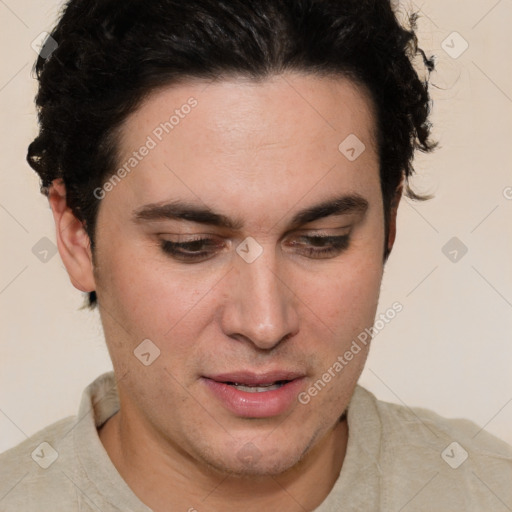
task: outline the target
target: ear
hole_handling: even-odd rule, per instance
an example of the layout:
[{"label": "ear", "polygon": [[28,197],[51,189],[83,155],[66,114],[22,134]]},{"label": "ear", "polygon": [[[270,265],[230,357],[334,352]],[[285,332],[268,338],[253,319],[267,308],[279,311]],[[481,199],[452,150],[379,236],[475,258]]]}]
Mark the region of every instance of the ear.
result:
[{"label": "ear", "polygon": [[389,215],[388,235],[387,246],[387,256],[392,251],[396,237],[396,223],[398,207],[403,193],[404,178],[403,177],[400,183],[396,190],[393,198],[391,204]]},{"label": "ear", "polygon": [[82,222],[76,217],[68,206],[66,200],[66,189],[62,179],[57,179],[52,182],[49,191],[49,200],[53,215],[56,227],[56,236],[58,249],[63,262],[66,268],[73,286],[84,292],[89,292],[94,291],[96,287],[93,275],[93,271],[92,254],[90,246],[90,241]]}]

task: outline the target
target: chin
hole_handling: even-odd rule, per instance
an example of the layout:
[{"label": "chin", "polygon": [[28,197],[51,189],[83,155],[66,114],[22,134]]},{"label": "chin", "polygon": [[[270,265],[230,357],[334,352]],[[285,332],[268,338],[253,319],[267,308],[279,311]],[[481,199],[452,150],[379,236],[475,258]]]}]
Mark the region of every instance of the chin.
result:
[{"label": "chin", "polygon": [[288,447],[267,446],[262,450],[256,447],[256,445],[249,441],[241,446],[238,450],[229,449],[222,456],[219,452],[203,454],[203,459],[206,464],[217,472],[239,478],[250,477],[264,477],[281,475],[298,464],[302,459],[308,450],[309,446],[305,446],[301,448],[294,444]]}]

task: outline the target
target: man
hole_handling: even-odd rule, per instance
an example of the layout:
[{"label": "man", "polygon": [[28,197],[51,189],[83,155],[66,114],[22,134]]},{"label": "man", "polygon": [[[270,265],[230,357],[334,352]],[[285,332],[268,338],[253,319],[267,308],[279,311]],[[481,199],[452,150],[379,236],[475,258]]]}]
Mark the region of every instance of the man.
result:
[{"label": "man", "polygon": [[[40,135],[30,146],[28,160],[40,176],[55,218],[59,251],[74,286],[89,295],[89,304],[99,308],[114,372],[102,375],[85,390],[78,416],[59,421],[1,456],[1,511],[63,510],[184,511],[511,510],[512,450],[467,421],[443,419],[431,412],[382,403],[357,384],[368,352],[384,265],[395,240],[397,206],[411,173],[414,149],[431,150],[427,83],[420,80],[409,60],[418,53],[414,31],[399,27],[388,1],[292,0],[155,2],[99,0],[71,0],[38,59]],[[399,302],[389,308],[399,313]]]}]

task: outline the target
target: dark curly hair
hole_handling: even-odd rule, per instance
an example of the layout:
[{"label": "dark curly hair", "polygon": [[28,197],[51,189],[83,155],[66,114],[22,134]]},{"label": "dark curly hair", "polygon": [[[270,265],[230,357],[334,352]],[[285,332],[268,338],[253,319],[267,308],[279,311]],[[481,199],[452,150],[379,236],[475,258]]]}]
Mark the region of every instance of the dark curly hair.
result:
[{"label": "dark curly hair", "polygon": [[[92,193],[116,170],[119,129],[124,120],[157,88],[195,78],[216,80],[235,75],[242,75],[257,81],[289,70],[324,76],[337,75],[349,77],[366,89],[373,101],[376,118],[381,184],[387,229],[392,200],[403,176],[406,180],[406,192],[409,197],[423,199],[411,190],[407,181],[414,171],[412,163],[415,150],[430,151],[436,146],[430,140],[428,77],[435,63],[418,48],[416,33],[416,14],[409,15],[407,28],[398,22],[389,0],[173,0],[69,0],[36,63],[39,88],[36,99],[40,128],[39,136],[29,145],[27,160],[42,180],[41,191],[47,195],[53,179],[62,178],[66,188],[68,205],[85,226],[93,249],[95,224],[100,200]],[[412,64],[418,56],[426,70],[426,78],[421,79]],[[95,291],[89,294],[89,306],[96,304]]]}]

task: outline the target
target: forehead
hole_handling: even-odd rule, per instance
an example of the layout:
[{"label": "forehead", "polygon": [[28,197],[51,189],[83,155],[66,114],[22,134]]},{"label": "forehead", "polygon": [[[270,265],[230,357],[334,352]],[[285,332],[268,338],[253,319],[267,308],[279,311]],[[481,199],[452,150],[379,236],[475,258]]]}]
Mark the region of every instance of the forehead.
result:
[{"label": "forehead", "polygon": [[192,200],[200,199],[210,205],[228,200],[242,209],[246,198],[250,196],[252,205],[270,196],[269,184],[277,200],[284,195],[297,196],[313,189],[340,187],[354,193],[370,182],[374,185],[378,170],[378,157],[375,145],[375,125],[371,102],[363,88],[343,77],[324,77],[287,73],[256,82],[241,77],[209,82],[198,80],[162,88],[150,95],[126,121],[121,130],[119,167],[124,166],[128,171],[122,185],[111,195],[116,195],[124,188],[133,203],[164,201],[176,196]]},{"label": "forehead", "polygon": [[[139,136],[132,130],[135,126],[140,130],[154,134],[157,139],[171,133],[176,138],[181,131],[183,136],[191,135],[191,130],[176,129],[187,116],[198,122],[194,124],[194,130],[202,129],[210,142],[231,143],[230,148],[234,150],[277,141],[290,142],[290,136],[325,137],[329,131],[336,132],[342,137],[351,127],[371,145],[375,139],[373,105],[366,88],[342,76],[321,76],[297,73],[285,73],[257,81],[243,77],[231,77],[215,81],[195,80],[160,88],[150,94],[134,113],[126,120],[122,134],[122,143],[129,148],[138,142],[132,135]],[[170,130],[158,130],[158,125],[167,123],[171,124]],[[190,103],[198,103],[190,109]],[[159,124],[154,126],[156,120]]]}]

